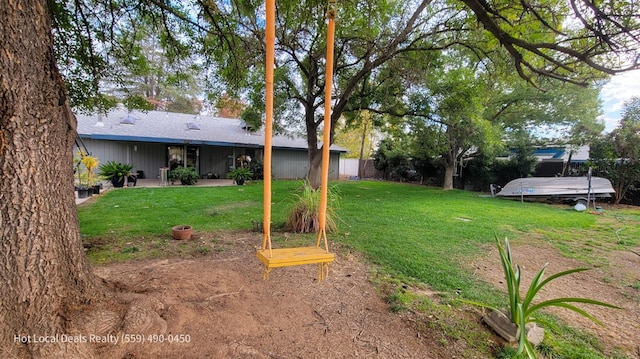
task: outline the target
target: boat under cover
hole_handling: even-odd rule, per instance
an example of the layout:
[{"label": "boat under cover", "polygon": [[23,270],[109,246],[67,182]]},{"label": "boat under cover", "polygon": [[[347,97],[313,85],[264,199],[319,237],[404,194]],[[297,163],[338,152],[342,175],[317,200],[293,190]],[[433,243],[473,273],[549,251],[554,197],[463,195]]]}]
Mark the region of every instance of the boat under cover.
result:
[{"label": "boat under cover", "polygon": [[582,196],[587,197],[589,193],[594,197],[611,197],[611,194],[615,192],[609,180],[601,177],[592,177],[589,184],[589,177],[536,177],[524,178],[513,180],[506,184],[496,195],[500,197],[542,196],[563,197],[577,197]]}]

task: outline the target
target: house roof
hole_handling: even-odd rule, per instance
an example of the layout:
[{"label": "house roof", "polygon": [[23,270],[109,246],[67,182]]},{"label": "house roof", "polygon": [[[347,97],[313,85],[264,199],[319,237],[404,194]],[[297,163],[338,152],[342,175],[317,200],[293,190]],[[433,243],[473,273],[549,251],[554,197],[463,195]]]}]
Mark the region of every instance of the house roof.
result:
[{"label": "house roof", "polygon": [[583,162],[589,159],[589,146],[581,146],[577,148],[572,151],[568,146],[558,146],[552,147],[536,148],[534,155],[541,161],[548,160],[567,161],[571,158],[571,162]]},{"label": "house roof", "polygon": [[[251,132],[245,129],[245,124],[242,120],[207,116],[155,111],[142,112],[135,110],[131,112],[121,109],[115,109],[103,116],[77,114],[78,128],[78,133],[81,138],[100,140],[198,144],[216,146],[247,147],[260,148],[264,146],[264,131]],[[272,136],[272,148],[296,149],[305,150],[309,147],[305,138],[295,138],[284,136]],[[346,149],[336,145],[331,145],[331,151],[346,152]]]}]

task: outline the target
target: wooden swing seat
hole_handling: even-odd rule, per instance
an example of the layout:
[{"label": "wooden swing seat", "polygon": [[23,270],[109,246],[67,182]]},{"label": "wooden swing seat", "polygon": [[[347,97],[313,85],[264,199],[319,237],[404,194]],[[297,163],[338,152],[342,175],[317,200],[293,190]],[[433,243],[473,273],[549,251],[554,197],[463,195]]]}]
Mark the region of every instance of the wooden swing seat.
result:
[{"label": "wooden swing seat", "polygon": [[325,249],[318,247],[296,247],[294,248],[284,248],[272,249],[270,254],[269,249],[261,249],[257,250],[257,256],[261,262],[265,265],[264,279],[267,279],[270,271],[273,268],[299,265],[314,264],[319,264],[319,280],[326,278],[325,271],[328,275],[328,263],[333,262],[335,258],[335,254],[327,252]]}]

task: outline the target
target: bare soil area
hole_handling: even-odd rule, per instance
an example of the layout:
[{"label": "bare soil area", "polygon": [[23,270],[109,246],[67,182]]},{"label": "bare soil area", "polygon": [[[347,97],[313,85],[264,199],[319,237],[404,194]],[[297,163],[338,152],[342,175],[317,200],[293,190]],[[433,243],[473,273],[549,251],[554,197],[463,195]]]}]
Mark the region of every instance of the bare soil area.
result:
[{"label": "bare soil area", "polygon": [[273,269],[268,280],[262,280],[263,266],[255,256],[255,248],[248,243],[256,243],[256,238],[245,238],[241,236],[225,244],[225,250],[190,259],[168,259],[112,264],[94,268],[95,273],[116,288],[122,308],[115,307],[95,313],[75,315],[72,325],[82,332],[103,335],[114,334],[120,342],[98,345],[99,357],[104,358],[431,358],[456,358],[456,349],[444,347],[423,329],[418,331],[404,315],[392,313],[388,305],[368,279],[369,271],[358,259],[347,254],[338,255],[336,261],[330,265],[329,279],[317,283],[317,266],[311,265]]},{"label": "bare soil area", "polygon": [[[216,244],[218,249],[193,258],[134,261],[95,267],[94,271],[115,291],[108,307],[98,311],[93,307],[70,318],[70,326],[83,333],[115,337],[118,341],[92,345],[100,358],[404,358],[460,358],[465,344],[442,340],[443,334],[433,331],[415,312],[393,313],[383,297],[370,281],[370,271],[358,258],[340,249],[335,262],[331,264],[329,279],[317,283],[317,268],[313,265],[273,269],[269,280],[262,280],[263,266],[256,258],[254,245],[259,241],[255,233],[238,233]],[[622,348],[631,358],[639,357],[640,329],[640,290],[631,284],[640,282],[640,257],[630,252],[614,252],[609,265],[560,279],[542,293],[543,298],[574,296],[598,299],[623,307],[621,311],[593,306],[587,309],[607,325],[603,328],[567,310],[556,310],[555,314],[599,337],[606,346]],[[585,265],[564,257],[546,243],[540,241],[531,243],[512,243],[514,261],[523,267],[525,284],[543,264],[549,262],[548,274]],[[501,268],[496,250],[488,249],[489,254],[467,265],[481,279],[503,289]]]}]

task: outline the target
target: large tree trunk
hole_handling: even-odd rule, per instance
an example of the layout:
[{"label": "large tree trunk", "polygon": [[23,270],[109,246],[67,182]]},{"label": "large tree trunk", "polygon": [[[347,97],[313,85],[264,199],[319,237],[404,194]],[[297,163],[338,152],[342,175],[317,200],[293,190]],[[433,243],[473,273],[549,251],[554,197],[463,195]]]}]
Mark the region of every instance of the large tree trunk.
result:
[{"label": "large tree trunk", "polygon": [[318,188],[321,186],[322,176],[322,148],[316,149],[309,148],[308,153],[309,157],[309,161],[308,180],[310,185],[314,188]]},{"label": "large tree trunk", "polygon": [[455,166],[454,164],[450,162],[446,162],[444,166],[445,166],[445,170],[443,186],[443,190],[452,190],[453,188],[453,179],[455,171]]},{"label": "large tree trunk", "polygon": [[[443,166],[444,164],[445,172],[443,182],[443,190],[451,190],[455,187],[453,181],[457,163],[456,162],[457,157],[456,155],[457,151],[457,147],[455,144],[451,144],[447,154],[444,157]],[[449,141],[451,142],[451,138]]]},{"label": "large tree trunk", "polygon": [[87,349],[72,343],[35,343],[37,341],[54,338],[56,334],[70,334],[64,315],[67,309],[88,302],[98,293],[100,288],[90,270],[80,239],[74,196],[72,153],[76,132],[76,121],[70,110],[64,90],[64,84],[56,67],[51,34],[51,15],[45,0],[0,1],[0,110],[0,227],[1,235],[0,283],[0,357],[13,358],[42,357],[79,357]]}]

